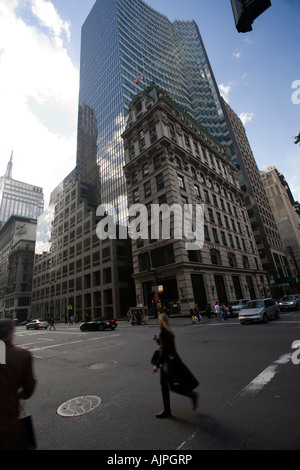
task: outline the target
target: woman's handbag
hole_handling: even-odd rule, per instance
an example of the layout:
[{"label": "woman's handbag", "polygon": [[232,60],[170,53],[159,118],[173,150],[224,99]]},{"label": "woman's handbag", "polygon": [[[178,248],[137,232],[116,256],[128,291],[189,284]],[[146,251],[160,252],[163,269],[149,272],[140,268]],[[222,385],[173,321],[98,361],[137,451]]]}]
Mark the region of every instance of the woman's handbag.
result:
[{"label": "woman's handbag", "polygon": [[31,416],[27,416],[25,417],[20,419],[20,450],[36,450],[36,442],[35,437],[32,420]]},{"label": "woman's handbag", "polygon": [[151,359],[151,364],[155,366],[156,365],[158,360],[160,356],[160,354],[159,350],[156,350],[153,355]]},{"label": "woman's handbag", "polygon": [[18,443],[18,450],[36,450],[37,448],[32,418],[31,416],[27,416],[25,409],[24,402],[20,401],[20,416],[19,420],[20,430],[20,437]]}]

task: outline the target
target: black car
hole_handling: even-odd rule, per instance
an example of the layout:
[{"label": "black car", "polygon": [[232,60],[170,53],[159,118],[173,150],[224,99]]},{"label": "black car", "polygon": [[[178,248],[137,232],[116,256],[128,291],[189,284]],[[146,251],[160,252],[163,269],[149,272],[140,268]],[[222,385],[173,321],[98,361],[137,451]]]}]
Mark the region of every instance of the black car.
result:
[{"label": "black car", "polygon": [[103,317],[98,317],[91,321],[83,323],[80,326],[80,330],[83,331],[102,331],[107,329],[114,330],[117,326],[117,321],[112,319],[112,320],[107,319]]}]

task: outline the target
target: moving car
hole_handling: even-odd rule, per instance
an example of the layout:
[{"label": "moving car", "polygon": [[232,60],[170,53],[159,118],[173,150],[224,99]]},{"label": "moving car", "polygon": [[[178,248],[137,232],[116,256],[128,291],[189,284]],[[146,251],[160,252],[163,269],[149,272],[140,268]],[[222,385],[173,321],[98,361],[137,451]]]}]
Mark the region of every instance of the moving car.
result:
[{"label": "moving car", "polygon": [[273,299],[269,298],[264,298],[266,299],[261,299],[251,300],[246,303],[241,310],[239,314],[239,319],[241,324],[249,323],[258,321],[266,323],[269,319],[273,318],[278,319],[280,315],[279,308],[277,304]]},{"label": "moving car", "polygon": [[240,299],[229,302],[231,304],[232,308],[232,316],[238,316],[239,313],[242,308],[249,300],[250,299]]},{"label": "moving car", "polygon": [[293,310],[291,309],[297,310],[300,306],[300,299],[298,295],[286,295],[282,297],[278,303],[280,310]]},{"label": "moving car", "polygon": [[35,319],[37,320],[33,320],[28,323],[27,323],[26,327],[27,331],[29,329],[43,329],[41,328],[47,329],[49,325],[50,324],[46,321],[43,321],[39,320]]},{"label": "moving car", "polygon": [[99,317],[91,321],[83,323],[80,326],[80,330],[83,331],[102,331],[107,329],[114,330],[117,326],[117,321],[113,319],[110,320],[103,317]]}]

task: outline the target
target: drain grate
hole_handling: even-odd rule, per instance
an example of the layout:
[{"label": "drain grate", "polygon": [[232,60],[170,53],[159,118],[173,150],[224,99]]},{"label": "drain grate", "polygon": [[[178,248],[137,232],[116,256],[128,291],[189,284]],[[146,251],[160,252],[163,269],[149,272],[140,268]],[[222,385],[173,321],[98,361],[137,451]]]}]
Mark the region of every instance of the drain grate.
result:
[{"label": "drain grate", "polygon": [[57,412],[60,416],[67,417],[76,417],[90,412],[97,408],[102,402],[101,398],[94,396],[80,396],[82,397],[77,397],[69,400],[58,407]]}]

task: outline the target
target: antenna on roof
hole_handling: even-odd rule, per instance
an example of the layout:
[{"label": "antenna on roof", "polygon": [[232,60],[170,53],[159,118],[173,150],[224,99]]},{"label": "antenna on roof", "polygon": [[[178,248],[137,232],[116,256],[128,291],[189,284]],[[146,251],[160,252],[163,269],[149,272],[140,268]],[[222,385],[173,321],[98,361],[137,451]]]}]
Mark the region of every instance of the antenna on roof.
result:
[{"label": "antenna on roof", "polygon": [[10,161],[8,162],[6,171],[5,176],[7,178],[12,178],[12,170],[13,162],[12,164],[13,156],[13,150],[12,150],[10,158]]}]

